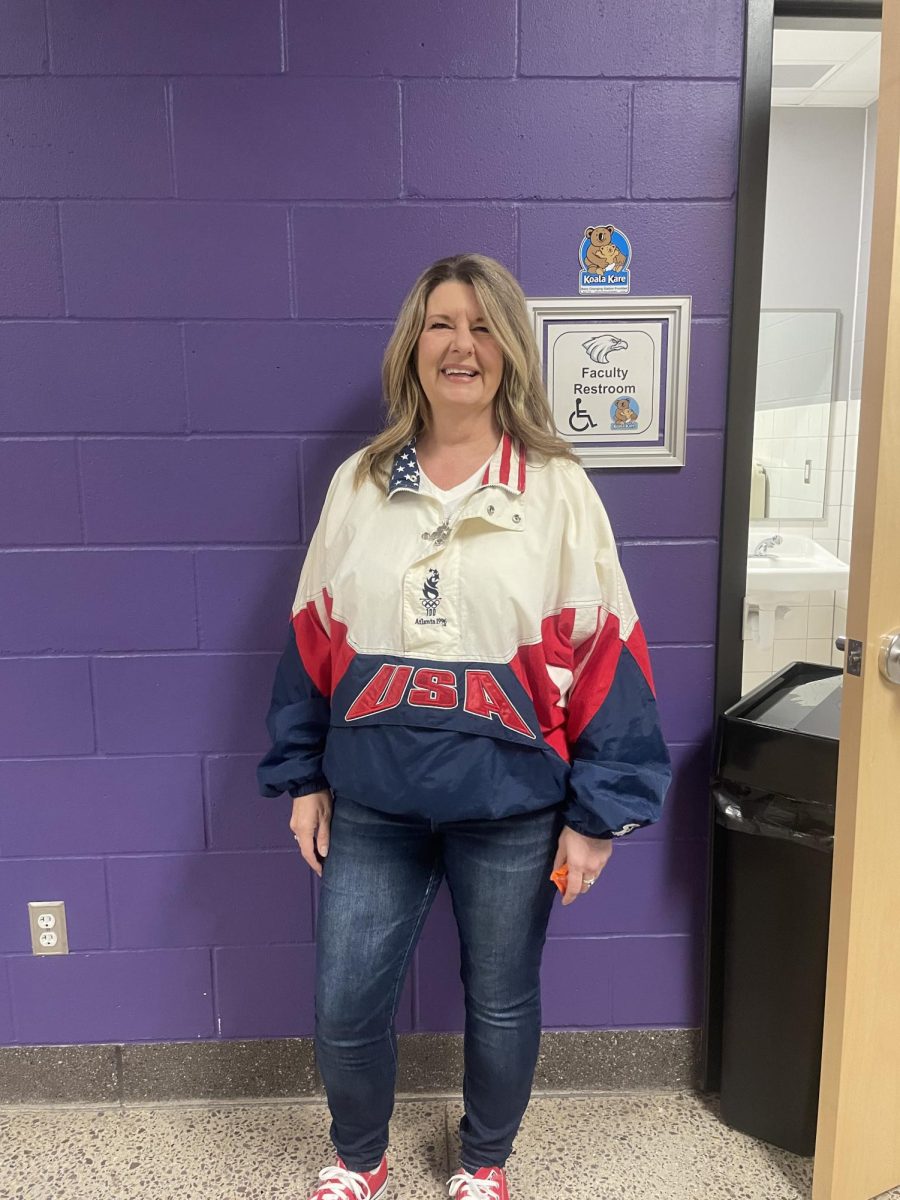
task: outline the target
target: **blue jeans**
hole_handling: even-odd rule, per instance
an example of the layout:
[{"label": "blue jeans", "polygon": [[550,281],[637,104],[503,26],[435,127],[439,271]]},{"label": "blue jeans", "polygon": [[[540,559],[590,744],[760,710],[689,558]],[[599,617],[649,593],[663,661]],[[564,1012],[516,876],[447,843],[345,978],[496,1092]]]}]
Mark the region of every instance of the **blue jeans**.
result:
[{"label": "blue jeans", "polygon": [[466,1001],[463,1095],[465,1113],[460,1123],[461,1161],[467,1170],[505,1164],[529,1100],[541,1032],[540,961],[556,887],[549,879],[563,822],[560,807],[504,818],[441,823],[374,811],[340,795],[334,798],[329,852],[324,861],[317,924],[315,1048],[332,1118],[330,1137],[349,1170],[374,1170],[388,1146],[388,1126],[393,1109],[397,1059],[394,1020],[400,993],[417,940],[442,878],[446,874],[461,943],[461,972]]}]

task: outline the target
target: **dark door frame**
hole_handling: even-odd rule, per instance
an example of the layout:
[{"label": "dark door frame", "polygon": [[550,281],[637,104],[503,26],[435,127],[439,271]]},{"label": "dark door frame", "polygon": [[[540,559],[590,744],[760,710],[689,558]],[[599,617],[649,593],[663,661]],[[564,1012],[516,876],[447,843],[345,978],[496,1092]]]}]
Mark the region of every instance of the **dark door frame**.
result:
[{"label": "dark door frame", "polygon": [[[738,188],[737,192],[729,370],[725,428],[723,494],[721,519],[714,705],[716,726],[722,713],[740,698],[743,654],[742,629],[746,574],[746,550],[749,532],[750,492],[771,101],[772,44],[775,17],[881,19],[881,0],[746,0]],[[705,998],[700,1051],[700,1085],[703,1090],[718,1091],[721,1077],[721,1042],[723,963],[724,842],[710,810]]]}]

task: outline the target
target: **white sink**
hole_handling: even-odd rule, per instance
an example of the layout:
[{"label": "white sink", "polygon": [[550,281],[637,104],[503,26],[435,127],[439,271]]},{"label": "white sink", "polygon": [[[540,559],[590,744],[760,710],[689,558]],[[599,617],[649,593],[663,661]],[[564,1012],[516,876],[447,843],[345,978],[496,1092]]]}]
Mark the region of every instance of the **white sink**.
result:
[{"label": "white sink", "polygon": [[783,533],[781,544],[770,547],[764,556],[750,557],[751,553],[765,535],[752,533],[748,547],[747,574],[747,593],[796,592],[845,589],[849,576],[849,566],[807,536]]}]

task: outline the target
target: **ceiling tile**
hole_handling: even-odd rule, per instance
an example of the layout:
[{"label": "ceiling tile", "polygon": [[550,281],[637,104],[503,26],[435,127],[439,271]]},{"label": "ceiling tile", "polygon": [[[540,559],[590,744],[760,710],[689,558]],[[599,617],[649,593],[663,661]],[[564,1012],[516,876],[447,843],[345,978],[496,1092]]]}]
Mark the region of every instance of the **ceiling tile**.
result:
[{"label": "ceiling tile", "polygon": [[794,29],[775,29],[774,31],[773,52],[773,62],[803,62],[807,63],[826,62],[841,62],[852,58],[871,42],[880,38],[878,31],[845,31]]}]

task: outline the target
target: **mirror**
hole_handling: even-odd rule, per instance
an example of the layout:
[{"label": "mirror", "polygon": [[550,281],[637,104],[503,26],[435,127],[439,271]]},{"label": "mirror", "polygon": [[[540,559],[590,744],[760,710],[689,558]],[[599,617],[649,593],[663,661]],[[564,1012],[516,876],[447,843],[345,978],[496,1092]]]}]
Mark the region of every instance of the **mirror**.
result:
[{"label": "mirror", "polygon": [[825,493],[831,408],[834,392],[839,310],[761,310],[760,322],[751,490],[750,520],[781,519],[822,519],[825,515]]}]

